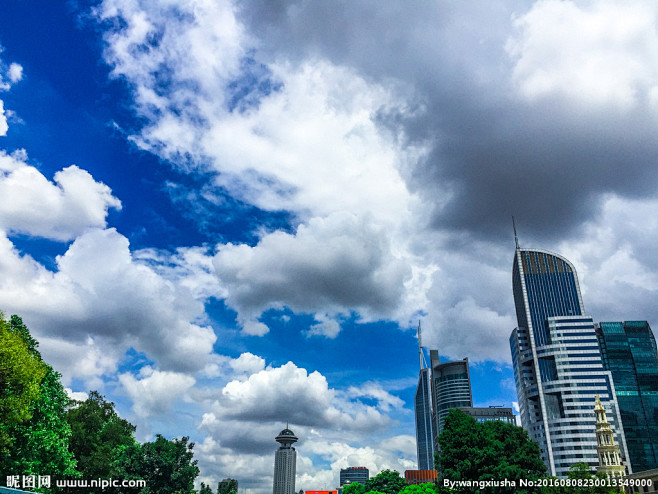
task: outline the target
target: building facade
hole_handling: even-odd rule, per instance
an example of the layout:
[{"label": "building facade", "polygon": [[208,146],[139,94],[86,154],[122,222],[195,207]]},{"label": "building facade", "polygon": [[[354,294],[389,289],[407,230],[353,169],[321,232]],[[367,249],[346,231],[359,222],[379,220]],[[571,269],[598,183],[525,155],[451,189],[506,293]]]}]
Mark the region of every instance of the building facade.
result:
[{"label": "building facade", "polygon": [[514,425],[516,425],[516,420],[511,408],[495,406],[490,406],[488,407],[460,407],[461,410],[472,417],[478,422],[482,423],[488,421],[495,420]]},{"label": "building facade", "polygon": [[432,372],[433,398],[433,409],[435,435],[439,436],[443,429],[443,424],[446,416],[451,408],[469,407],[473,407],[468,358],[458,361],[442,363],[441,364],[437,350],[430,350],[430,357]]},{"label": "building facade", "polygon": [[432,394],[431,389],[432,385],[431,372],[429,368],[420,369],[418,383],[414,399],[414,403],[418,467],[419,470],[429,470],[433,468],[434,463],[435,441],[434,425],[432,417]]},{"label": "building facade", "polygon": [[409,485],[415,485],[427,483],[436,483],[437,479],[437,471],[432,469],[426,470],[405,470],[405,479]]},{"label": "building facade", "polygon": [[605,369],[611,372],[615,387],[616,397],[618,402],[631,464],[636,472],[658,468],[658,358],[655,338],[647,321],[627,321],[625,322],[602,322],[597,325],[596,330]]},{"label": "building facade", "polygon": [[597,394],[608,411],[608,419],[624,459],[629,459],[611,373],[604,369],[593,320],[585,312],[575,269],[571,263],[562,257],[546,251],[521,249],[517,245],[513,266],[512,284],[518,325],[509,336],[522,425],[528,432],[529,436],[539,444],[544,462],[552,476],[566,477],[571,465],[582,462],[594,467],[598,466],[597,442],[595,432],[595,418],[592,412]]},{"label": "building facade", "polygon": [[281,445],[275,454],[274,476],[273,487],[273,494],[295,494],[296,458],[296,450],[292,446],[298,439],[290,428],[284,428],[275,439]]},{"label": "building facade", "polygon": [[357,482],[364,486],[369,479],[369,472],[368,468],[361,466],[356,467],[350,467],[340,470],[340,486],[342,486],[349,482],[350,483]]},{"label": "building facade", "polygon": [[218,483],[218,490],[217,494],[227,494],[238,493],[238,487],[239,485],[237,480],[229,478],[226,478]]}]

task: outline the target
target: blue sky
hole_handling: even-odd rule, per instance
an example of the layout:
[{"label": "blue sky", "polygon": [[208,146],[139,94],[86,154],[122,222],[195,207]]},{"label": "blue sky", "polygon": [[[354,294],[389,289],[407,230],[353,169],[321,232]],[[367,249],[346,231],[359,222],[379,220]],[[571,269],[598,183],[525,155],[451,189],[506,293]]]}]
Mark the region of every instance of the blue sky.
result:
[{"label": "blue sky", "polygon": [[543,2],[427,3],[410,8],[405,2],[247,2],[118,0],[53,2],[38,1],[3,4],[0,30],[0,310],[22,315],[74,397],[95,388],[116,403],[121,414],[137,425],[138,438],[191,436],[195,443],[203,480],[212,483],[231,476],[258,493],[270,491],[275,436],[287,421],[299,437],[298,489],[335,488],[340,467],[365,464],[372,471],[416,468],[412,400],[418,373],[416,326],[422,320],[424,344],[448,359],[470,358],[474,404],[511,406],[516,399],[507,338],[516,324],[510,282],[514,246],[510,216],[515,215],[522,246],[549,249],[571,259],[578,271],[586,309],[597,321],[646,319],[656,328],[658,208],[655,137],[658,125],[658,7],[652,2]]}]

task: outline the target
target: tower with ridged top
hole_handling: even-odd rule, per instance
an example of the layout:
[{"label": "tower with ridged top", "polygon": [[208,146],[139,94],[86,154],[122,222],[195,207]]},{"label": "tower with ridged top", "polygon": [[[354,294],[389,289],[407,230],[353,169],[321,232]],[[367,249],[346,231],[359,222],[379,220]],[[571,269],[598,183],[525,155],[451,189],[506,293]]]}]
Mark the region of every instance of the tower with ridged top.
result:
[{"label": "tower with ridged top", "polygon": [[273,494],[295,494],[296,458],[296,449],[291,445],[299,440],[292,431],[287,427],[278,434],[275,440],[282,445],[275,453],[274,475],[273,488]]}]

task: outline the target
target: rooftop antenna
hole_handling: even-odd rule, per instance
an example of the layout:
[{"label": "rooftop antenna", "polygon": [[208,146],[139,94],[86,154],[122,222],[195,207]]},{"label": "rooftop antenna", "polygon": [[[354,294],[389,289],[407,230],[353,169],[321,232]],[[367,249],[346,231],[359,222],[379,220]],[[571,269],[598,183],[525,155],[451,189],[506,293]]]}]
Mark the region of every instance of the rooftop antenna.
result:
[{"label": "rooftop antenna", "polygon": [[520,250],[517,233],[515,223],[514,216],[512,216],[512,218],[514,234],[516,249],[516,250]]},{"label": "rooftop antenna", "polygon": [[420,368],[421,370],[427,367],[422,349],[421,329],[421,325],[420,320],[419,320],[417,332],[418,337],[419,351],[419,360]]}]

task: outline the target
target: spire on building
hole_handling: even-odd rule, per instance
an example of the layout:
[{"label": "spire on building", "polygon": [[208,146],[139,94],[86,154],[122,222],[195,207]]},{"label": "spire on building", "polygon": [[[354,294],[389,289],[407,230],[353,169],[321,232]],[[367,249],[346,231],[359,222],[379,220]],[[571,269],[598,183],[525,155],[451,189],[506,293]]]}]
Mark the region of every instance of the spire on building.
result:
[{"label": "spire on building", "polygon": [[599,460],[599,466],[596,470],[605,474],[608,478],[619,477],[623,477],[626,473],[626,469],[622,463],[621,456],[620,447],[615,443],[613,431],[606,417],[606,412],[597,394],[595,397],[595,405],[594,409],[596,416],[597,451]]},{"label": "spire on building", "polygon": [[424,356],[422,348],[421,329],[421,323],[419,320],[418,324],[417,335],[418,339],[419,353],[419,360],[420,368],[421,370],[428,367]]},{"label": "spire on building", "polygon": [[516,249],[517,251],[520,250],[517,233],[515,223],[514,216],[512,216],[513,227],[515,242]]}]

